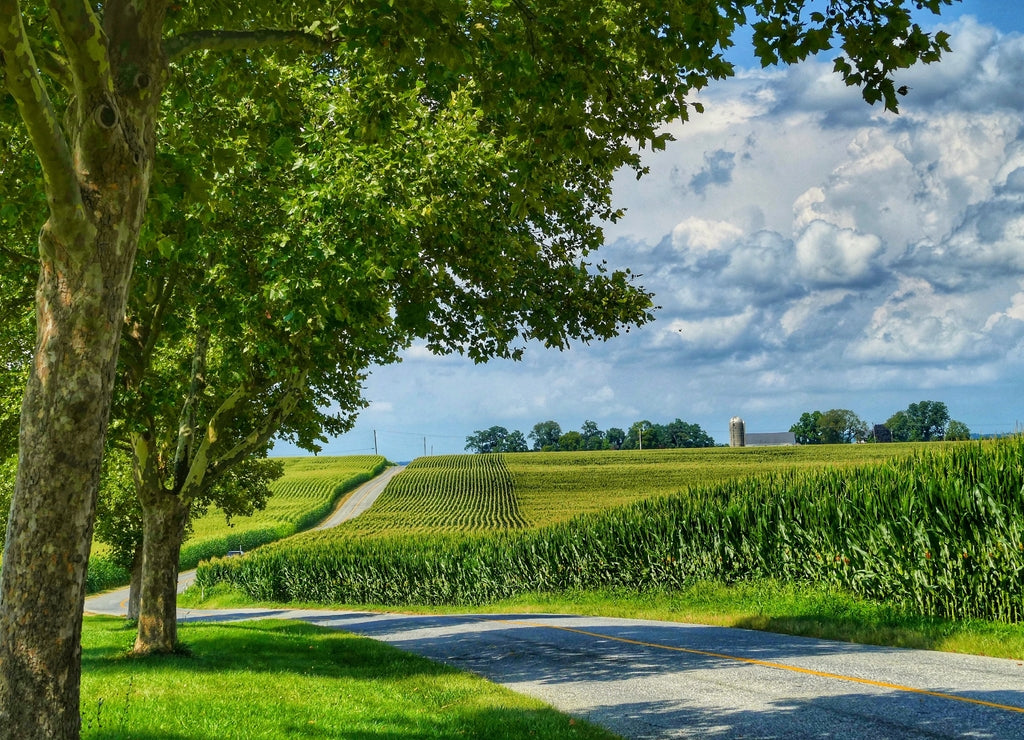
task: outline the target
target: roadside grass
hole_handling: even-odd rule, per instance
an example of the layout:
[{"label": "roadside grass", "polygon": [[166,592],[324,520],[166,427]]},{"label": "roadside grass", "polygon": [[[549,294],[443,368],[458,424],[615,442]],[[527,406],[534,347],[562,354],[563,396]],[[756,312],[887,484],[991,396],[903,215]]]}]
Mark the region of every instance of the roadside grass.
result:
[{"label": "roadside grass", "polygon": [[370,604],[344,605],[255,603],[241,591],[221,583],[205,594],[193,587],[179,598],[179,605],[196,608],[229,608],[254,605],[292,608],[365,610],[418,613],[551,613],[647,619],[750,629],[872,645],[922,649],[1024,660],[1024,625],[981,620],[954,620],[925,617],[901,612],[891,606],[861,599],[837,590],[808,585],[770,581],[745,582],[729,585],[704,581],[676,590],[637,591],[626,589],[612,589],[529,594],[483,606],[459,607],[390,607]]},{"label": "roadside grass", "polygon": [[123,619],[87,616],[83,628],[82,738],[182,739],[277,739],[306,737],[385,738],[553,738],[610,739],[618,736],[467,673],[409,654],[375,641],[298,622],[271,621],[236,624],[182,624],[178,633],[190,654],[133,658],[126,655],[135,633]]}]

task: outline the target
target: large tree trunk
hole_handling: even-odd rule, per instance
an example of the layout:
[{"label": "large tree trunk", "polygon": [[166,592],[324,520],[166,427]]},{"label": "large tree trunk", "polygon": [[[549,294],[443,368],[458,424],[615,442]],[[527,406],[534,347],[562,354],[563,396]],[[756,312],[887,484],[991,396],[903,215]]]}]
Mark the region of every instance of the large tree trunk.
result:
[{"label": "large tree trunk", "polygon": [[143,555],[140,608],[137,635],[134,647],[135,653],[172,652],[177,644],[177,619],[176,612],[179,557],[190,507],[176,496],[164,491],[147,491],[143,503]]},{"label": "large tree trunk", "polygon": [[119,339],[141,214],[140,202],[139,213],[129,214],[120,224],[111,220],[96,229],[95,259],[81,263],[69,258],[60,239],[45,229],[40,241],[44,258],[37,293],[37,345],[22,410],[17,479],[9,519],[0,588],[0,738],[78,737],[79,727],[80,637],[86,574],[105,435],[113,385]]},{"label": "large tree trunk", "polygon": [[101,30],[91,3],[54,5],[51,20],[61,28],[74,94],[65,115],[57,119],[32,61],[17,17],[4,17],[6,39],[16,39],[3,58],[8,65],[7,86],[15,98],[38,155],[45,182],[50,215],[39,237],[41,271],[36,294],[37,339],[22,409],[18,469],[0,578],[0,739],[77,738],[80,733],[80,640],[86,574],[104,445],[127,295],[146,203],[155,148],[155,122],[166,68],[160,45],[163,3],[138,4],[115,0],[105,4]]}]

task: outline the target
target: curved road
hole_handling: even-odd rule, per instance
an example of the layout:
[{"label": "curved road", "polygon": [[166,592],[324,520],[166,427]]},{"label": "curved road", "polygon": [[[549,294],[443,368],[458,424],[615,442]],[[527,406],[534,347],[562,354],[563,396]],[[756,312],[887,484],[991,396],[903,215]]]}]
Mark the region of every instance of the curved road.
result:
[{"label": "curved road", "polygon": [[[947,738],[1024,739],[1024,662],[926,651],[874,647],[745,630],[652,621],[556,615],[472,615],[430,616],[387,613],[248,608],[229,610],[178,610],[181,621],[233,621],[270,618],[298,619],[388,642],[396,647],[466,669],[577,716],[584,717],[629,738],[836,738],[856,740]],[[121,614],[123,607],[93,598],[86,601],[88,611]]]}]

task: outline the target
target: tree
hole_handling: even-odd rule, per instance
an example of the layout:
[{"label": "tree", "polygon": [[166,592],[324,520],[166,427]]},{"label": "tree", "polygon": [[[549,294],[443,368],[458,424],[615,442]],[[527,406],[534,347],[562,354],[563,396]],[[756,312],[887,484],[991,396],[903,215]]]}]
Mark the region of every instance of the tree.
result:
[{"label": "tree", "polygon": [[616,450],[622,449],[626,439],[626,432],[620,428],[612,427],[605,432],[605,438],[609,448]]},{"label": "tree", "polygon": [[521,431],[517,430],[511,431],[506,439],[506,447],[505,452],[515,453],[516,452],[527,452],[529,448],[526,438]]},{"label": "tree", "polygon": [[929,401],[923,401],[911,404],[905,410],[897,412],[886,422],[886,426],[891,430],[894,441],[930,441],[943,439],[946,429],[946,425],[950,419],[947,407],[943,402]]},{"label": "tree", "polygon": [[488,429],[475,431],[473,435],[467,436],[465,449],[480,454],[494,453],[521,452],[528,450],[526,440],[522,432],[515,430],[511,432],[502,426],[493,426]]},{"label": "tree", "polygon": [[647,420],[633,422],[628,431],[624,445],[624,449],[638,449],[651,448],[652,439],[650,433],[653,426],[651,422]]},{"label": "tree", "polygon": [[[460,172],[439,173],[438,189],[421,195],[417,217],[405,212],[408,241],[363,268],[364,275],[381,267],[395,290],[380,323],[395,322],[394,344],[422,336],[432,351],[463,351],[475,359],[520,356],[526,338],[563,348],[569,339],[608,338],[625,325],[647,321],[650,299],[623,272],[605,273],[582,258],[601,242],[600,220],[618,216],[609,198],[612,175],[622,166],[642,169],[633,143],[664,147],[663,122],[688,114],[687,93],[733,71],[721,55],[749,6],[762,14],[753,25],[755,51],[765,63],[796,61],[838,43],[845,48],[835,67],[848,84],[863,85],[865,99],[897,108],[893,72],[919,60],[934,61],[947,46],[945,34],[930,37],[910,22],[904,0],[846,0],[803,19],[790,3],[707,5],[677,1],[666,11],[614,3],[558,2],[532,9],[498,0],[417,6],[369,1],[346,4],[337,17],[321,3],[175,4],[162,0],[145,3],[0,2],[0,76],[17,110],[4,103],[2,127],[20,126],[31,141],[47,203],[37,244],[36,339],[20,416],[20,455],[0,586],[0,726],[9,737],[77,737],[80,627],[85,573],[122,330],[153,177],[157,135],[162,113],[190,103],[165,96],[183,59],[213,64],[224,52],[244,50],[251,58],[285,46],[291,58],[303,55],[343,85],[363,69],[377,69],[404,91],[420,89],[428,111],[453,105],[476,134],[477,150],[502,164],[472,183],[478,199],[453,205],[447,186]],[[392,132],[390,86],[372,104],[366,134]],[[273,386],[285,396],[305,384],[302,370]],[[237,406],[232,421],[257,410],[254,403]],[[920,0],[934,12],[952,0]],[[281,257],[303,249],[279,244]],[[402,130],[406,140],[417,138],[415,125]],[[337,240],[355,248],[349,232]]]},{"label": "tree", "polygon": [[583,438],[581,433],[576,431],[570,431],[561,435],[558,442],[558,450],[563,451],[578,451],[583,449]]},{"label": "tree", "polygon": [[847,409],[831,409],[825,412],[817,411],[801,413],[801,419],[788,430],[795,434],[797,443],[802,445],[813,444],[845,444],[864,441],[869,437],[868,425],[853,412]]},{"label": "tree", "polygon": [[819,444],[823,443],[822,435],[820,427],[821,415],[821,411],[803,412],[797,423],[790,427],[789,431],[794,433],[797,444],[804,445]]},{"label": "tree", "polygon": [[966,441],[971,439],[971,432],[967,425],[963,422],[956,420],[950,420],[946,428],[944,439],[948,441]]},{"label": "tree", "polygon": [[537,451],[546,450],[554,450],[558,448],[558,441],[562,434],[561,428],[559,424],[552,420],[536,423],[527,437],[533,441],[533,445],[532,449]]},{"label": "tree", "polygon": [[714,440],[698,424],[685,422],[677,418],[665,427],[665,436],[662,442],[666,448],[702,448],[715,446]]},{"label": "tree", "polygon": [[847,409],[830,409],[820,415],[818,422],[822,442],[828,444],[846,444],[864,441],[868,435],[868,428],[866,423],[853,412]]},{"label": "tree", "polygon": [[906,411],[898,411],[887,420],[884,426],[889,429],[891,436],[893,442],[903,442],[912,441],[914,432],[911,421]]},{"label": "tree", "polygon": [[599,450],[604,448],[605,438],[604,432],[597,426],[596,422],[587,419],[582,426],[580,432],[580,450]]}]

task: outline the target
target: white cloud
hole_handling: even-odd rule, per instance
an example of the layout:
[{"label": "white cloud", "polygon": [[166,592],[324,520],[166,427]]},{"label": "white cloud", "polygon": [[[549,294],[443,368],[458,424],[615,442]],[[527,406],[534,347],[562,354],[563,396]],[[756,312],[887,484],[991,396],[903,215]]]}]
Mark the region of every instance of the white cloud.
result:
[{"label": "white cloud", "polygon": [[800,331],[812,323],[815,318],[821,315],[822,311],[839,303],[851,295],[850,290],[840,289],[834,289],[815,293],[805,298],[796,301],[790,305],[780,318],[779,323],[785,335],[789,336]]},{"label": "white cloud", "polygon": [[662,345],[672,342],[679,342],[694,351],[700,352],[704,351],[717,352],[737,349],[747,334],[756,315],[756,311],[751,307],[741,313],[732,315],[708,318],[694,321],[678,318],[670,322],[658,335],[657,342]]},{"label": "white cloud", "polygon": [[684,254],[688,252],[698,255],[721,250],[744,234],[741,229],[727,222],[691,217],[677,224],[672,233],[672,244],[680,252]]},{"label": "white cloud", "polygon": [[796,259],[801,276],[811,283],[822,285],[842,285],[861,282],[873,275],[873,259],[881,250],[881,240],[875,235],[858,233],[851,229],[837,227],[823,221],[811,222],[796,241]]},{"label": "white cloud", "polygon": [[915,363],[940,362],[958,359],[969,359],[986,353],[987,345],[984,335],[973,327],[970,297],[939,294],[926,280],[905,277],[900,280],[900,286],[873,314],[861,341],[850,348],[848,356],[861,361],[884,363]]}]

